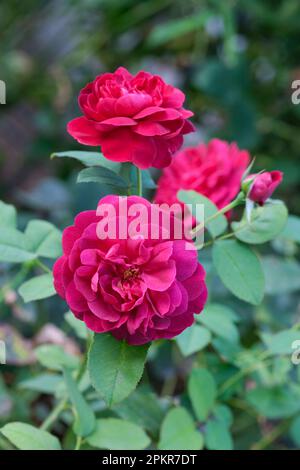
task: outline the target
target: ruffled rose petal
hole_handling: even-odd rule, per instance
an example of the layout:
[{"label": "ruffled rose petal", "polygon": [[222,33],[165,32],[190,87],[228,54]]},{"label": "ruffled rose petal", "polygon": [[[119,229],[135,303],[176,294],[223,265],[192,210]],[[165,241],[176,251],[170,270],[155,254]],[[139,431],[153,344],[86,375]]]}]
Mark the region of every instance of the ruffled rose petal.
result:
[{"label": "ruffled rose petal", "polygon": [[159,291],[163,291],[169,288],[173,282],[175,278],[176,274],[176,265],[174,261],[170,260],[165,267],[162,265],[160,269],[156,270],[151,270],[151,266],[147,267],[148,271],[144,271],[142,275],[143,280],[150,290]]},{"label": "ruffled rose petal", "polygon": [[86,117],[82,116],[74,119],[67,124],[67,130],[72,137],[80,143],[86,145],[97,146],[101,144],[101,136],[99,131],[95,125],[95,121],[88,120]]},{"label": "ruffled rose petal", "polygon": [[68,304],[71,310],[78,312],[84,311],[88,308],[86,299],[85,298],[77,289],[73,280],[68,286],[66,290],[66,301]]},{"label": "ruffled rose petal", "polygon": [[110,160],[123,162],[130,161],[140,168],[144,169],[151,165],[152,160],[155,158],[156,149],[154,143],[150,140],[136,134],[126,129],[118,129],[105,135],[102,140],[102,151]]},{"label": "ruffled rose petal", "polygon": [[54,286],[55,288],[57,293],[63,298],[65,298],[65,291],[63,279],[63,267],[66,262],[66,258],[67,257],[63,256],[62,257],[58,259],[55,263],[53,267]]}]

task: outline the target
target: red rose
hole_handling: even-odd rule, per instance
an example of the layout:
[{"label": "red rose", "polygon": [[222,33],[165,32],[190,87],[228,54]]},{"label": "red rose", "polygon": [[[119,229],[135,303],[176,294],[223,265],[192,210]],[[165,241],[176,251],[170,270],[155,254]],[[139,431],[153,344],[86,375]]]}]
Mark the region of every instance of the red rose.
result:
[{"label": "red rose", "polygon": [[[155,216],[160,209],[143,198],[132,196],[125,198],[114,196],[107,196],[100,200],[97,211],[81,212],[75,219],[74,225],[65,229],[63,236],[63,256],[56,261],[54,268],[54,285],[59,295],[65,299],[74,315],[86,323],[87,327],[98,333],[110,332],[118,339],[124,339],[130,344],[143,344],[159,338],[172,338],[194,323],[194,314],[202,311],[207,298],[207,291],[205,283],[205,272],[197,258],[197,251],[191,243],[183,239],[176,239],[172,228],[166,233],[166,229],[160,218]],[[121,236],[121,232],[133,218],[131,214],[136,203],[146,212],[148,222],[144,226],[147,235],[135,238]],[[96,235],[105,233],[99,224],[104,220],[99,211],[106,210],[107,205],[115,209],[115,215],[110,216],[109,223],[116,223],[116,231],[112,230],[113,235],[103,239]],[[123,212],[124,203],[127,205],[127,217]],[[153,236],[155,229],[159,235]]]},{"label": "red rose", "polygon": [[158,183],[158,187],[155,199],[157,203],[167,202],[170,205],[177,202],[177,193],[180,189],[189,190],[193,190],[205,196],[214,202],[219,209],[223,208],[235,198],[240,189],[242,176],[251,160],[248,152],[244,150],[240,150],[235,143],[230,144],[224,141],[213,139],[207,145],[201,144],[196,147],[187,148],[177,154],[169,167],[163,170],[163,173]]},{"label": "red rose", "polygon": [[190,111],[186,110],[182,107],[185,97],[184,93],[172,86],[165,83],[161,77],[142,71],[133,77],[126,69],[121,67],[113,73],[107,73],[99,76],[91,83],[81,90],[79,97],[79,105],[84,115],[73,120],[68,125],[68,132],[79,142],[86,145],[100,146],[105,157],[114,161],[125,162],[129,161],[142,169],[153,167],[160,168],[168,166],[171,161],[171,157],[183,144],[183,135],[193,131],[194,127],[187,119],[194,114]]},{"label": "red rose", "polygon": [[275,170],[270,172],[264,172],[260,174],[253,175],[249,175],[244,181],[243,186],[248,186],[247,197],[254,202],[262,205],[271,197],[273,193],[282,181],[283,177],[283,173],[279,171]]}]

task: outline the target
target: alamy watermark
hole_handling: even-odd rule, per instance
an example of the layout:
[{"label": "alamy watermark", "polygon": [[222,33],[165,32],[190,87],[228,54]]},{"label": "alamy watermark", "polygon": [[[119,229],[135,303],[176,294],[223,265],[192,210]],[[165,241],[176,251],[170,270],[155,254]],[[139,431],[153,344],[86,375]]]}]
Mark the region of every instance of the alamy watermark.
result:
[{"label": "alamy watermark", "polygon": [[[119,198],[118,204],[104,203],[99,205],[97,209],[97,216],[101,217],[97,225],[97,237],[101,240],[121,240],[129,239],[136,240],[140,239],[161,240],[186,240],[186,250],[194,250],[195,248],[192,241],[196,244],[198,249],[203,248],[204,238],[204,204],[198,204],[192,205],[186,204],[184,211],[178,202],[171,205],[165,204],[151,204],[147,205],[139,203],[128,204],[128,198]],[[196,222],[198,225],[195,229]]]},{"label": "alamy watermark", "polygon": [[6,104],[6,85],[4,81],[0,80],[0,104]]},{"label": "alamy watermark", "polygon": [[295,351],[292,353],[291,360],[294,365],[300,365],[300,340],[295,340],[292,344],[292,349]]},{"label": "alamy watermark", "polygon": [[6,364],[6,346],[4,341],[0,340],[0,365]]},{"label": "alamy watermark", "polygon": [[296,105],[300,104],[300,80],[294,80],[291,85],[292,90],[295,90],[292,92],[291,99],[292,103],[295,105]]}]

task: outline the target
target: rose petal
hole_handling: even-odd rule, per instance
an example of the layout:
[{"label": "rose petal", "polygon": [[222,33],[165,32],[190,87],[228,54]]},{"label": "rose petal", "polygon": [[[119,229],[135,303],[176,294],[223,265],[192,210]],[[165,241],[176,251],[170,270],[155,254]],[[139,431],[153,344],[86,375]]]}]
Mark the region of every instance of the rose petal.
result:
[{"label": "rose petal", "polygon": [[101,136],[99,131],[96,126],[94,121],[89,120],[85,117],[78,117],[69,122],[67,126],[67,130],[71,136],[75,138],[78,142],[86,145],[97,146],[101,144]]}]

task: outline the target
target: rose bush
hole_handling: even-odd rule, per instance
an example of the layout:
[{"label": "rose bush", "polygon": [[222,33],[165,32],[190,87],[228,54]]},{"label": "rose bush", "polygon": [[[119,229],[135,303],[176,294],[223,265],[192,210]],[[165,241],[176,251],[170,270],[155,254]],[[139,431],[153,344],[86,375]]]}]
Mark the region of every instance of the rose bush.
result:
[{"label": "rose bush", "polygon": [[73,120],[68,125],[68,132],[79,142],[86,145],[101,146],[104,156],[111,160],[121,162],[132,162],[139,168],[143,169],[151,167],[162,168],[170,164],[172,155],[183,145],[183,135],[193,131],[194,127],[188,119],[194,114],[183,107],[185,96],[182,91],[164,82],[161,77],[142,71],[133,77],[125,68],[120,67],[113,73],[107,73],[99,76],[81,91],[79,97],[79,105],[84,115]]},{"label": "rose bush", "polygon": [[[298,439],[300,393],[293,364],[298,364],[297,350],[291,357],[291,345],[298,344],[299,324],[288,323],[286,311],[282,329],[278,331],[283,305],[291,305],[287,293],[299,289],[299,266],[293,258],[299,238],[299,219],[294,216],[289,219],[285,204],[270,197],[283,178],[279,171],[247,176],[253,165],[248,152],[219,139],[178,152],[171,164],[171,155],[182,144],[182,135],[193,129],[187,119],[192,113],[182,108],[184,97],[182,92],[164,83],[160,77],[141,72],[133,77],[122,67],[114,73],[101,75],[81,92],[79,100],[84,116],[69,123],[69,131],[82,143],[101,146],[105,156],[98,152],[72,151],[55,153],[57,157],[74,158],[88,167],[80,171],[77,183],[95,184],[97,196],[104,194],[97,206],[91,202],[92,192],[87,185],[86,193],[89,210],[78,213],[73,224],[61,232],[49,221],[31,220],[21,232],[28,215],[18,222],[15,207],[0,201],[0,262],[14,274],[0,291],[0,306],[11,307],[13,322],[20,321],[24,312],[15,303],[19,293],[25,303],[44,300],[58,293],[61,298],[49,304],[49,324],[57,314],[57,325],[48,325],[29,339],[22,338],[13,326],[0,329],[0,340],[5,339],[15,354],[8,365],[26,365],[16,379],[18,391],[13,396],[20,406],[11,406],[11,417],[25,422],[11,421],[0,428],[0,447],[14,446],[20,449],[60,450],[72,448],[190,450],[239,448],[245,433],[251,448],[264,448],[288,428],[295,443]],[[198,205],[204,206],[204,218],[186,233],[186,222],[168,209],[179,199],[190,211],[188,217],[198,217]],[[0,382],[0,406],[7,410],[7,388],[11,387],[11,370]],[[157,193],[149,172],[139,169],[170,164],[159,179]],[[268,307],[273,304],[265,294],[280,297],[280,314],[274,320]],[[60,330],[61,315],[67,304],[70,310],[64,316],[70,336]],[[22,393],[29,397],[29,408],[24,415]],[[192,240],[189,235],[200,233],[204,238]],[[234,222],[228,215],[233,208],[235,212]],[[143,198],[143,184],[149,200]],[[26,422],[33,415],[34,426]],[[261,330],[256,329],[258,322],[264,324]],[[150,203],[154,199],[165,207]],[[249,434],[240,431],[251,427]],[[147,374],[142,374],[147,361]],[[37,316],[32,322],[40,324]]]},{"label": "rose bush", "polygon": [[[74,225],[65,229],[63,235],[63,255],[54,265],[54,281],[56,290],[67,302],[74,315],[85,322],[89,329],[97,333],[110,332],[118,339],[125,339],[130,344],[143,344],[159,338],[172,338],[194,323],[194,314],[202,311],[207,298],[204,269],[197,259],[197,251],[185,240],[174,239],[171,229],[168,238],[161,233],[158,239],[151,238],[150,233],[154,223],[152,211],[157,208],[144,199],[133,196],[123,199],[116,196],[108,196],[99,201],[98,209],[105,205],[109,204],[116,208],[116,233],[101,240],[97,231],[97,227],[103,218],[94,211],[83,212],[76,217]],[[128,233],[126,238],[121,239],[119,235],[119,225],[125,223],[119,212],[119,203],[126,203],[129,212],[134,204],[141,204],[147,211],[149,217],[146,237],[132,238]],[[160,221],[160,232],[167,230]],[[128,214],[126,222],[135,219]]]}]

